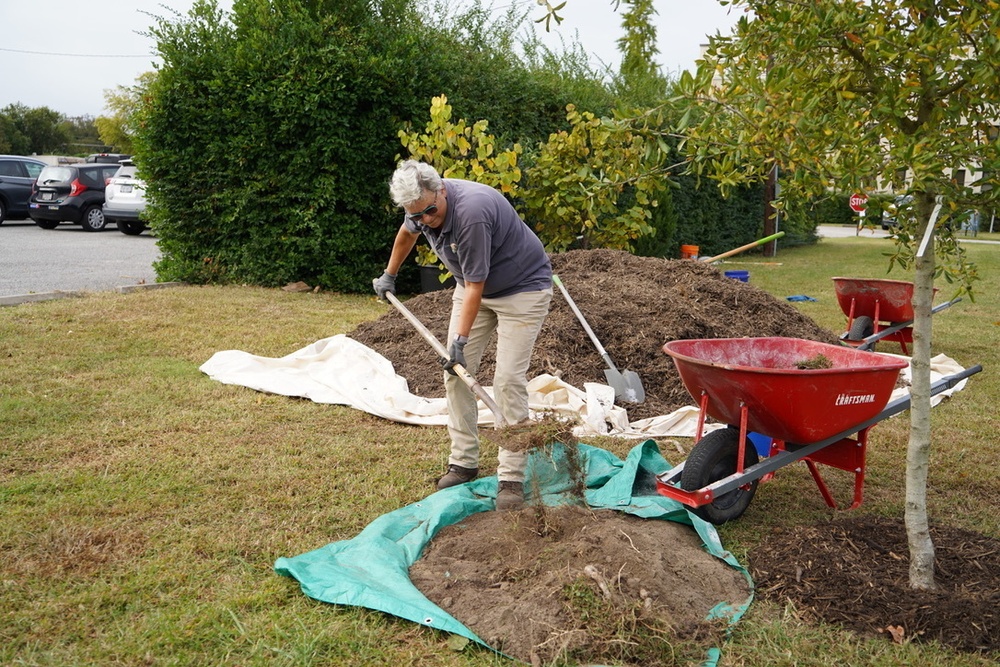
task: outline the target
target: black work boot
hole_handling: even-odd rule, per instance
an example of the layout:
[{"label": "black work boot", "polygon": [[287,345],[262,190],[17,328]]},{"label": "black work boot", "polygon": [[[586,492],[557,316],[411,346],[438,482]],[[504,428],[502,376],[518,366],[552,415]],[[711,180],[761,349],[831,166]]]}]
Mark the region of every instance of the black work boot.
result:
[{"label": "black work boot", "polygon": [[524,501],[523,486],[523,482],[505,481],[499,481],[499,489],[495,504],[498,511],[511,511],[519,509],[523,506]]},{"label": "black work boot", "polygon": [[437,481],[437,489],[441,490],[447,488],[468,482],[476,478],[478,474],[478,468],[465,468],[451,463],[448,467],[448,472]]}]

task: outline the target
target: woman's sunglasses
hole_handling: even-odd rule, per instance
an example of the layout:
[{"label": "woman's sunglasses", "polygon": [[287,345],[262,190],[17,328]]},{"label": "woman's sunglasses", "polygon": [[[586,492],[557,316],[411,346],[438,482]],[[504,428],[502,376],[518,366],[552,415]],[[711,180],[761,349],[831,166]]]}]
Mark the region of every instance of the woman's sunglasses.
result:
[{"label": "woman's sunglasses", "polygon": [[425,215],[434,215],[438,210],[436,203],[437,193],[435,193],[434,203],[433,203],[418,213],[407,214],[407,217],[413,222],[420,222]]}]

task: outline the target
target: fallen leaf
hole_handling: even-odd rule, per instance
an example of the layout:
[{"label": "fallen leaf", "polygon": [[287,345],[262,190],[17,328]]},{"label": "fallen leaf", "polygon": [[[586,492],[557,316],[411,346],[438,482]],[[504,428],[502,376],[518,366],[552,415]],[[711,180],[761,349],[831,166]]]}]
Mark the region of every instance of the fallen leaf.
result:
[{"label": "fallen leaf", "polygon": [[895,644],[903,644],[905,639],[905,632],[903,626],[897,626],[889,625],[884,628],[884,631],[888,632],[891,636],[892,640]]}]

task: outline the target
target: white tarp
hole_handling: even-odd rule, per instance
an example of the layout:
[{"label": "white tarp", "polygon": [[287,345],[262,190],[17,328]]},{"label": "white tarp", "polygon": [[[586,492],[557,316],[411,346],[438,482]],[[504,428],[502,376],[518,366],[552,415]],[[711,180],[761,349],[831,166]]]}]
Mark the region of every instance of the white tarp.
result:
[{"label": "white tarp", "polygon": [[[345,405],[397,422],[419,425],[447,425],[446,399],[420,397],[410,393],[406,379],[396,374],[390,361],[364,345],[342,334],[320,340],[281,358],[269,358],[235,350],[217,352],[199,368],[216,381],[274,394],[306,398],[318,403]],[[581,390],[548,373],[532,378],[528,385],[530,410],[565,414],[582,420],[574,435],[604,435],[643,438],[672,437],[694,437],[697,428],[698,408],[687,406],[667,415],[629,422],[626,410],[614,404],[614,388],[601,383],[586,383]],[[961,366],[943,355],[932,358],[932,381],[961,370]],[[493,414],[480,402],[480,425],[493,425]],[[954,388],[934,397],[933,405],[965,386],[964,380]],[[893,399],[908,392],[904,387],[893,391]],[[720,427],[716,424],[706,424],[706,431]],[[910,370],[908,366],[902,373],[908,381]]]}]

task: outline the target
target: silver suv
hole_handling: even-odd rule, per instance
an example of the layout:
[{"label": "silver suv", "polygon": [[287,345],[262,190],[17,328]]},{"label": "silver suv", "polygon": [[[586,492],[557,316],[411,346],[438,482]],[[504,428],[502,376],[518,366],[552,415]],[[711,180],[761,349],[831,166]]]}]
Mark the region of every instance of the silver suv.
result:
[{"label": "silver suv", "polygon": [[902,214],[908,217],[912,215],[910,210],[913,200],[913,195],[899,195],[894,198],[893,203],[886,205],[883,211],[881,222],[881,226],[883,230],[890,230],[898,224],[898,216]]},{"label": "silver suv", "polygon": [[121,164],[106,186],[103,208],[104,217],[109,222],[114,222],[122,233],[130,235],[140,235],[146,227],[145,221],[141,219],[146,205],[145,194],[145,183],[137,177],[137,168],[132,160],[126,159]]}]

